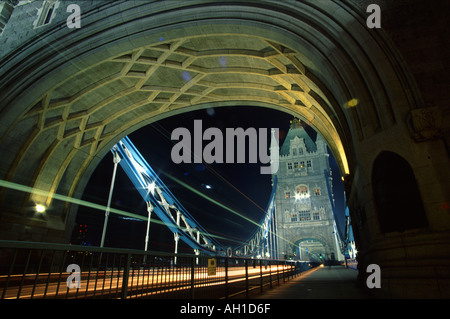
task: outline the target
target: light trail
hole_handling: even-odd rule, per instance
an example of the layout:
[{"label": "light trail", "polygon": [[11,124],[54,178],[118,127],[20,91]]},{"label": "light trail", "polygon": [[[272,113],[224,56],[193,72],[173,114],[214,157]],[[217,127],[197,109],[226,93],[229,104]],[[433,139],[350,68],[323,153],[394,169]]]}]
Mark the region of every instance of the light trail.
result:
[{"label": "light trail", "polygon": [[[104,212],[107,208],[106,206],[99,204],[51,192],[38,189],[8,181],[0,180],[0,187],[3,187],[40,196],[51,197],[54,199],[90,208]],[[195,189],[178,179],[163,172],[164,175],[183,186],[184,187],[218,206],[223,208],[253,224],[260,228],[262,227],[261,225],[238,212],[215,200]],[[144,221],[148,221],[148,217],[132,213],[111,207],[108,210],[112,213],[131,218]],[[245,242],[222,236],[215,234],[206,234],[215,238],[238,244],[245,244]],[[294,245],[294,243],[269,230],[269,233],[273,234],[278,238]],[[167,226],[168,225],[160,220],[151,218],[150,221],[158,224]],[[206,235],[205,233],[201,232],[202,234]]]},{"label": "light trail", "polygon": [[[230,186],[238,192],[244,197],[257,207],[260,210],[265,213],[265,210],[261,207],[244,193],[241,191],[224,177],[211,167],[211,165],[207,163],[203,162],[201,163],[211,172]],[[160,134],[174,145],[175,145],[175,141],[170,138],[171,134],[163,127],[159,124],[155,122],[152,126],[155,130],[159,132]],[[156,126],[157,124],[159,127],[158,129]],[[196,156],[195,153],[194,156]]]},{"label": "light trail", "polygon": [[[163,172],[163,174],[174,181],[178,183],[182,186],[198,195],[220,207],[221,207],[242,218],[246,220],[260,228],[263,228],[263,226],[256,222],[250,219],[236,211],[232,209],[213,199],[199,191],[176,178]],[[278,238],[290,244],[294,245],[296,244],[292,242],[285,238],[284,238],[276,233],[275,233],[270,230],[268,230],[269,233],[274,235]],[[276,223],[278,224],[277,220]]]},{"label": "light trail", "polygon": [[[54,278],[52,282],[9,287],[6,290],[4,299],[59,298],[66,298],[70,299],[83,297],[106,296],[118,295],[119,299],[122,292],[124,275],[122,270],[113,271],[109,270],[99,271],[93,270],[89,272],[81,272],[80,288],[67,288],[66,280],[71,273],[49,273],[14,275],[9,277],[19,279],[24,277],[41,282],[49,278]],[[134,297],[167,293],[175,293],[180,290],[187,290],[192,288],[191,267],[178,267],[170,269],[163,269],[156,267],[151,267],[147,269],[130,270],[127,289]],[[254,280],[262,278],[273,277],[285,274],[293,268],[287,265],[270,265],[266,266],[247,267],[247,273],[245,267],[241,266],[228,269],[228,284]],[[209,276],[207,267],[199,267],[194,274],[194,288],[209,287],[225,285],[225,267],[218,267],[216,275]],[[7,276],[0,276],[0,281],[4,281]]]},{"label": "light trail", "polygon": [[[55,193],[50,193],[50,192],[4,180],[0,180],[0,186],[14,190],[47,197],[52,196],[53,199],[78,205],[90,208],[104,212],[107,208],[106,206],[99,204]],[[215,200],[209,197],[172,176],[164,174],[176,182],[206,199],[235,214],[260,227],[262,226],[248,218]],[[148,217],[132,213],[111,207],[109,207],[110,213],[118,214],[119,215],[144,221],[148,221]],[[238,244],[244,244],[245,242],[222,236],[215,234],[207,234],[210,236],[219,239]],[[167,226],[165,223],[157,219],[150,218],[151,222]],[[291,242],[275,233],[275,236],[292,244]],[[274,232],[268,231],[272,233]]]},{"label": "light trail", "polygon": [[[62,201],[99,210],[105,211],[107,208],[106,206],[67,196],[38,189],[7,181],[3,180],[0,180],[0,187],[4,187],[15,190],[29,193],[42,196],[52,196],[53,199]],[[141,220],[145,221],[149,218],[136,214],[113,208],[110,208],[110,212],[120,215]],[[165,224],[160,221],[151,219],[151,220],[161,224]]]},{"label": "light trail", "polygon": [[213,199],[192,187],[188,185],[180,180],[170,175],[163,172],[164,175],[183,186],[184,187],[189,190],[209,201],[222,208],[238,216],[255,225],[259,227],[261,226],[256,222],[245,216],[221,203],[216,200]]},{"label": "light trail", "polygon": [[[47,197],[52,196],[52,199],[58,200],[90,208],[104,212],[108,208],[105,206],[100,204],[94,203],[80,199],[74,198],[59,194],[50,192],[11,182],[3,180],[0,180],[0,187],[3,187],[19,191]],[[144,221],[148,221],[148,217],[132,213],[122,210],[110,207],[109,209],[110,213],[118,214],[119,215]],[[244,242],[235,240],[230,238],[212,234],[207,234],[210,236],[215,238],[237,243],[237,244],[241,244]],[[160,220],[151,218],[150,221],[158,224],[167,226],[167,224]],[[201,233],[206,235],[204,232],[199,232]]]}]

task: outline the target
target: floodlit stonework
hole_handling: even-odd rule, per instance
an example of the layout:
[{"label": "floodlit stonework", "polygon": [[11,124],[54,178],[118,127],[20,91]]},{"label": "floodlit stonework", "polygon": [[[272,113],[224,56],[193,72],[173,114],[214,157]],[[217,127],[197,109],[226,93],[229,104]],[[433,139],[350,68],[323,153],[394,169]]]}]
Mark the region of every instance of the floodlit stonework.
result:
[{"label": "floodlit stonework", "polygon": [[291,122],[291,127],[280,150],[279,169],[277,173],[276,214],[277,233],[279,237],[278,244],[278,259],[299,259],[303,261],[308,261],[332,263],[344,260],[341,251],[341,244],[338,240],[336,224],[333,214],[334,200],[332,184],[332,175],[326,143],[320,135],[310,136],[304,128],[299,120],[295,119]]}]

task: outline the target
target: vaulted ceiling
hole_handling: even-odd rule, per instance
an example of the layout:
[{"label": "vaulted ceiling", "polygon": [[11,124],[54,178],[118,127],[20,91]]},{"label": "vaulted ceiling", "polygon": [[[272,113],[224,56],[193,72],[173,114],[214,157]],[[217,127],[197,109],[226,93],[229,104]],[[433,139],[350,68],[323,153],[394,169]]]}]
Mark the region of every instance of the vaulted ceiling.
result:
[{"label": "vaulted ceiling", "polygon": [[78,148],[88,146],[91,154],[95,153],[100,143],[118,135],[127,128],[163,112],[206,103],[233,101],[245,101],[262,102],[297,111],[301,108],[301,113],[307,119],[322,121],[322,125],[332,123],[320,103],[327,100],[317,86],[305,74],[305,69],[296,52],[279,44],[268,41],[262,38],[234,35],[208,35],[208,36],[184,38],[173,41],[163,41],[129,51],[96,64],[73,75],[58,83],[33,107],[24,114],[19,121],[32,121],[36,123],[36,129],[29,137],[34,140],[45,136],[49,131],[61,141],[70,139],[74,147]]}]

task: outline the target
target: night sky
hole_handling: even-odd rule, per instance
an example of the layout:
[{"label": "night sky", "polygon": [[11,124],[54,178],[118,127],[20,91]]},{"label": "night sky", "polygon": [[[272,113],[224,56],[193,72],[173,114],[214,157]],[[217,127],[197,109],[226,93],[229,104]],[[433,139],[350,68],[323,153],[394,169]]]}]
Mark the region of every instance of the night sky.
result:
[{"label": "night sky", "polygon": [[[255,225],[232,213],[206,200],[172,180],[168,176],[173,176],[224,205],[258,223],[263,216],[271,191],[271,175],[260,175],[260,167],[267,165],[262,163],[250,164],[227,163],[219,164],[174,164],[171,158],[171,150],[178,141],[171,141],[171,132],[178,127],[184,127],[193,132],[194,120],[202,119],[203,131],[209,127],[218,127],[225,135],[225,128],[268,128],[280,128],[280,147],[289,128],[292,115],[271,109],[239,106],[208,109],[185,113],[155,122],[129,135],[130,139],[149,164],[193,217],[211,234],[218,235],[230,240],[221,240],[223,244],[232,246],[248,239],[256,229]],[[144,249],[146,222],[126,219],[115,214],[110,214],[104,247]],[[113,194],[111,207],[137,214],[147,216],[146,204],[119,164]],[[106,206],[113,169],[112,153],[108,153],[100,163],[92,175],[83,195],[84,200]],[[78,225],[82,225],[86,230],[83,244],[99,247],[104,219],[104,212],[80,205],[72,242],[80,245]],[[150,242],[149,250],[174,252],[173,236],[166,226],[152,222],[150,230]],[[337,218],[339,227],[343,231],[344,221],[344,196],[339,172],[334,158],[330,155],[330,163],[333,171]],[[180,241],[179,252],[192,253],[192,249]],[[152,219],[159,219],[154,212]],[[204,140],[203,147],[210,142]]]}]

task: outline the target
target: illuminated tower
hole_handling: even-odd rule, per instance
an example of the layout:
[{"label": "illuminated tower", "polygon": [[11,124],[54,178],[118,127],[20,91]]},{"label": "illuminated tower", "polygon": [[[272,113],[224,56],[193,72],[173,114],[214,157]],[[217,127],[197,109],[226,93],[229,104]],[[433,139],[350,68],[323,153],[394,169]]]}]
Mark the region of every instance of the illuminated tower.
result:
[{"label": "illuminated tower", "polygon": [[342,260],[342,256],[338,246],[336,230],[332,209],[333,198],[331,185],[332,180],[327,145],[319,133],[314,139],[305,129],[300,120],[294,119],[280,150],[279,167],[277,174],[278,182],[276,200],[276,214],[278,241],[278,258],[297,259],[309,261]]}]

